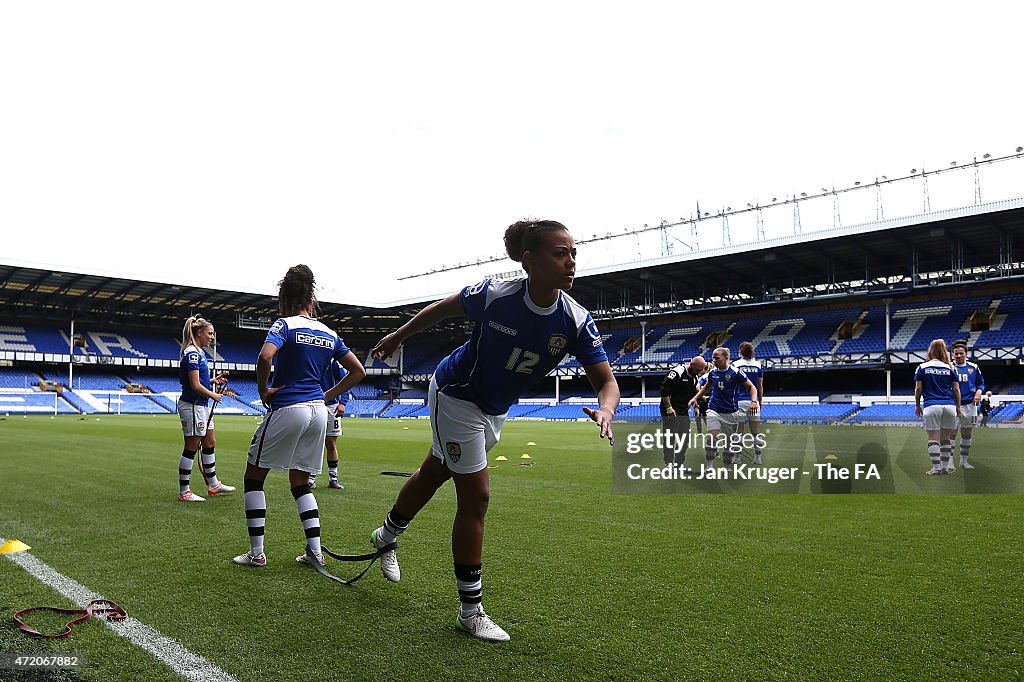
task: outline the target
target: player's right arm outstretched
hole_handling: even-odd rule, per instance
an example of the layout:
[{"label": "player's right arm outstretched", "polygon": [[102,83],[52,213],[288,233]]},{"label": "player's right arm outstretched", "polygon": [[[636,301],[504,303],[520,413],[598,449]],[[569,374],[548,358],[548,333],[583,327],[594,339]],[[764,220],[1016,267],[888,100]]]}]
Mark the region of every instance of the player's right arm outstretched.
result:
[{"label": "player's right arm outstretched", "polygon": [[374,347],[371,352],[372,357],[382,360],[386,359],[396,352],[403,343],[410,337],[446,318],[465,315],[461,299],[461,292],[457,292],[446,298],[431,304],[424,308],[405,324],[397,330],[381,339]]},{"label": "player's right arm outstretched", "polygon": [[620,391],[608,362],[603,362],[583,366],[587,376],[598,397],[598,409],[594,410],[586,407],[581,408],[589,417],[599,425],[601,438],[608,438],[609,445],[614,445],[614,437],[612,429],[612,420],[620,399]]}]

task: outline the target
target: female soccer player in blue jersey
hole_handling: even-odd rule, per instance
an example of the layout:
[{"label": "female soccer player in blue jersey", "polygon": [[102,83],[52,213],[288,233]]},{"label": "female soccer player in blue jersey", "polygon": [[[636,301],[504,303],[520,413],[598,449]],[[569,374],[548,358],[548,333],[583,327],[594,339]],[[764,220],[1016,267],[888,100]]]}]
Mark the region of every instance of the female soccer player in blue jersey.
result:
[{"label": "female soccer player in blue jersey", "polygon": [[741,384],[737,394],[738,404],[738,426],[737,433],[743,434],[745,425],[749,425],[750,435],[755,436],[754,445],[754,465],[762,465],[762,451],[760,440],[756,438],[760,429],[760,417],[758,411],[750,411],[749,407],[752,399],[756,400],[759,405],[763,405],[763,369],[759,361],[754,359],[754,345],[748,341],[744,341],[739,346],[740,359],[732,363],[732,367],[740,372],[756,386],[757,394],[752,397],[745,384]]},{"label": "female soccer player in blue jersey", "polygon": [[[957,375],[960,388],[960,401],[962,416],[958,424],[960,435],[960,467],[966,470],[975,468],[968,462],[972,441],[973,428],[976,424],[978,408],[985,390],[985,385],[980,366],[967,360],[967,341],[959,340],[952,343],[953,370]],[[951,457],[945,468],[948,474],[955,472]],[[954,432],[952,445],[955,445],[956,432]]]},{"label": "female soccer player in blue jersey", "polygon": [[946,345],[943,339],[934,339],[928,348],[928,361],[919,365],[915,373],[915,393],[916,415],[924,417],[924,426],[928,439],[928,451],[933,467],[925,473],[929,475],[941,475],[947,473],[952,451],[952,439],[955,435],[958,419],[962,417],[959,379],[951,364]]},{"label": "female soccer player in blue jersey", "polygon": [[[191,316],[186,320],[182,333],[179,369],[179,376],[182,392],[176,404],[184,435],[184,447],[179,460],[179,502],[204,502],[204,498],[193,493],[190,488],[190,479],[196,454],[202,446],[201,470],[205,477],[210,495],[232,492],[236,489],[219,481],[215,468],[215,433],[209,401],[220,402],[223,395],[213,390],[207,358],[203,350],[211,344],[215,336],[215,330],[213,324],[199,316]],[[218,376],[213,383],[224,383],[223,376]]]},{"label": "female soccer player in blue jersey", "polygon": [[[569,353],[578,359],[598,396],[599,409],[582,409],[598,425],[601,438],[612,440],[612,419],[619,402],[619,390],[603,348],[601,337],[590,314],[567,294],[575,278],[576,250],[573,238],[561,223],[550,221],[520,221],[507,228],[503,241],[510,259],[521,263],[528,277],[511,281],[484,280],[427,307],[395,332],[382,339],[371,352],[381,360],[396,352],[406,339],[448,317],[464,316],[476,322],[471,338],[438,364],[427,395],[434,443],[418,470],[405,483],[383,525],[372,533],[372,540],[378,548],[395,540],[447,479],[453,479],[458,501],[451,538],[455,577],[460,603],[457,626],[473,636],[490,641],[508,641],[509,635],[489,618],[482,608],[482,548],[489,489],[486,453],[498,442],[508,409],[531,386],[548,374]],[[401,576],[394,551],[382,556],[382,571],[387,579],[397,582]]]},{"label": "female soccer player in blue jersey", "polygon": [[[315,296],[315,279],[308,266],[298,265],[289,269],[279,284],[279,309],[282,317],[274,322],[260,351],[257,362],[257,382],[261,399],[269,409],[254,434],[248,453],[248,462],[244,478],[244,504],[251,550],[234,558],[234,563],[256,567],[265,567],[264,538],[266,514],[265,480],[271,468],[288,471],[291,489],[305,533],[307,546],[323,565],[318,506],[309,485],[309,476],[321,471],[328,413],[325,403],[355,386],[366,375],[363,366],[335,332],[314,318],[318,308]],[[322,379],[335,359],[349,372],[344,379],[324,393]],[[272,388],[268,383],[272,365],[275,369]],[[301,563],[308,562],[304,553],[295,559]]]},{"label": "female soccer player in blue jersey", "polygon": [[745,386],[752,397],[747,411],[750,415],[758,411],[759,403],[754,397],[758,395],[757,389],[752,382],[736,369],[730,366],[730,350],[724,346],[713,350],[712,359],[714,367],[707,375],[707,381],[689,403],[691,409],[709,390],[711,396],[708,403],[707,420],[707,435],[705,442],[706,469],[712,469],[717,455],[717,443],[719,434],[724,433],[727,439],[723,452],[723,464],[738,464],[740,460],[739,445],[732,442],[731,438],[736,432],[739,419],[739,407],[737,396],[740,386]]}]

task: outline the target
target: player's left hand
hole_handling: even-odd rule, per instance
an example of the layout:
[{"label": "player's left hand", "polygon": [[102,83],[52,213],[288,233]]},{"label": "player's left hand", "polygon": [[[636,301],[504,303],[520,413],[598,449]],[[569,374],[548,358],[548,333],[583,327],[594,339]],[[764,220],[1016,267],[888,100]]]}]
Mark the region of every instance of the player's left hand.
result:
[{"label": "player's left hand", "polygon": [[595,410],[587,407],[582,407],[583,411],[594,421],[600,426],[600,438],[608,437],[609,445],[614,445],[614,438],[612,428],[612,415],[607,409],[599,409]]},{"label": "player's left hand", "polygon": [[343,417],[345,413],[345,405],[339,402],[336,407],[336,416]]},{"label": "player's left hand", "polygon": [[751,414],[755,414],[757,413],[759,409],[759,405],[758,401],[751,401],[751,403],[749,409],[749,413]]},{"label": "player's left hand", "polygon": [[260,392],[261,403],[268,408],[269,408],[274,394],[278,392],[282,387],[275,387],[273,388],[268,388]]}]

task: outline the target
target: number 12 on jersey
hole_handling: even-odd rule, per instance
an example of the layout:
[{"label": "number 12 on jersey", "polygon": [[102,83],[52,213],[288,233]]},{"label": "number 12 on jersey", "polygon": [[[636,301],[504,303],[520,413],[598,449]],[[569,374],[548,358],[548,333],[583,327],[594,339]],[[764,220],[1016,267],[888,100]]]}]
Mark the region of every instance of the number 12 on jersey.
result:
[{"label": "number 12 on jersey", "polygon": [[513,350],[505,366],[506,369],[520,373],[532,374],[534,366],[539,362],[540,358],[538,354],[516,347]]}]

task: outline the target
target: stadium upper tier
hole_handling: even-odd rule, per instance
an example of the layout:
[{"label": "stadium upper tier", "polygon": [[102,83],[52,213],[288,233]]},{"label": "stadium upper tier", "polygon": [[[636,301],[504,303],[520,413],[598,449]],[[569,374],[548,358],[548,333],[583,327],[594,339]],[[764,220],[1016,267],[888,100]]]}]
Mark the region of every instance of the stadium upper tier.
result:
[{"label": "stadium upper tier", "polygon": [[[677,364],[697,355],[709,355],[708,351],[719,345],[730,347],[735,355],[740,341],[752,341],[756,356],[763,359],[851,355],[886,352],[886,308],[883,304],[855,306],[824,311],[801,312],[795,307],[792,312],[770,315],[750,315],[748,310],[738,309],[735,316],[706,321],[694,316],[692,322],[688,320],[602,329],[604,346],[613,366],[629,366],[639,364]],[[972,348],[1020,348],[1024,343],[1024,294],[1015,294],[999,297],[973,297],[935,302],[891,303],[889,329],[891,351],[925,351],[933,338],[968,339]],[[452,347],[412,341],[407,348],[403,371],[407,375],[429,374]],[[984,319],[989,329],[972,332],[972,318]],[[370,367],[395,367],[394,361],[370,360]],[[578,366],[574,358],[566,357],[561,367]]]},{"label": "stadium upper tier", "polygon": [[[601,324],[605,349],[613,366],[673,365],[723,344],[735,351],[741,341],[753,341],[758,359],[810,358],[879,354],[886,350],[886,306],[872,303],[805,312],[797,304],[773,314],[751,314],[755,309],[737,308],[733,315],[719,311],[714,315],[678,317],[669,323],[655,319],[644,325]],[[889,310],[890,351],[924,351],[932,339],[968,339],[972,349],[1001,348],[1020,349],[1024,344],[1024,293],[924,301],[893,301]],[[119,365],[177,365],[179,346],[172,338],[144,332],[118,331],[95,331],[84,329],[78,332],[73,355],[84,360],[116,358]],[[69,349],[68,332],[54,327],[8,324],[0,326],[0,354],[13,360],[57,361],[60,356],[66,361]],[[431,374],[440,360],[452,350],[456,341],[427,337],[407,343],[402,364],[403,375]],[[212,361],[242,365],[252,369],[261,341],[228,340],[206,351]],[[358,399],[375,399],[377,389],[363,385],[356,390]],[[368,367],[393,370],[398,366],[394,359],[384,362],[372,358]],[[575,360],[568,356],[559,367],[579,367]]]}]

